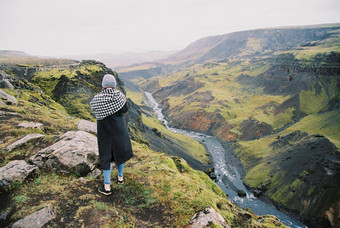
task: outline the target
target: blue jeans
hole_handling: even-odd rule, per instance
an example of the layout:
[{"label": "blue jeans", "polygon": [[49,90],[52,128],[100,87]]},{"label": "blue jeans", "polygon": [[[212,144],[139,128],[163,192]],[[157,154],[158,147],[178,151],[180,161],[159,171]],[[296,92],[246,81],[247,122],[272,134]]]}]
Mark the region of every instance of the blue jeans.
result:
[{"label": "blue jeans", "polygon": [[[104,180],[104,184],[110,184],[111,182],[111,166],[110,164],[110,169],[108,170],[103,170]],[[119,177],[123,177],[123,174],[125,163],[123,163],[119,165],[118,168],[118,175]]]}]

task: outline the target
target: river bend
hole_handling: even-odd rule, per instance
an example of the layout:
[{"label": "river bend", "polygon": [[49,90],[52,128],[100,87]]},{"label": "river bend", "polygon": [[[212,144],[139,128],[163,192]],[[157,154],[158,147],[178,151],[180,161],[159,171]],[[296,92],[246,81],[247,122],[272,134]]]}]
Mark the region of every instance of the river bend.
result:
[{"label": "river bend", "polygon": [[[245,209],[250,208],[256,215],[266,215],[268,214],[276,216],[281,222],[288,226],[295,228],[306,228],[306,226],[283,213],[277,210],[275,206],[269,204],[262,201],[253,195],[244,185],[240,174],[239,173],[237,168],[227,161],[232,159],[232,150],[226,146],[224,148],[218,139],[212,136],[196,132],[179,129],[170,127],[162,112],[161,106],[155,100],[151,93],[145,92],[148,102],[152,107],[157,118],[170,130],[176,133],[180,133],[191,137],[204,144],[212,159],[216,176],[217,177],[216,182],[221,189],[228,195],[228,199]],[[239,197],[237,193],[238,190],[242,190],[246,193],[246,197]]]}]

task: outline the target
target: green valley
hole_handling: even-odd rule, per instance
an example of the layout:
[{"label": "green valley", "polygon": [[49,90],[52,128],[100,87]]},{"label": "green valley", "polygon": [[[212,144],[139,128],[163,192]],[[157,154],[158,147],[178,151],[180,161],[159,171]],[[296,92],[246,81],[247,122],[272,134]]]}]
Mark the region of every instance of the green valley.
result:
[{"label": "green valley", "polygon": [[[277,204],[305,218],[307,223],[315,218],[321,226],[337,227],[339,223],[339,190],[340,156],[339,151],[340,127],[339,123],[340,93],[340,29],[339,24],[326,25],[252,30],[204,38],[191,44],[186,48],[155,64],[123,69],[121,75],[122,79],[137,84],[142,90],[150,92],[162,106],[164,113],[168,118],[171,126],[205,133],[215,136],[223,142],[233,142],[235,152],[243,164],[245,171],[244,181],[249,184],[249,188],[260,192]],[[153,70],[156,64],[163,69],[156,74]]]},{"label": "green valley", "polygon": [[[114,194],[110,197],[101,196],[95,190],[102,181],[102,175],[97,173],[99,165],[92,156],[87,162],[95,162],[92,172],[84,176],[84,173],[71,171],[61,160],[55,168],[57,156],[50,160],[49,156],[41,160],[48,165],[39,168],[32,164],[32,158],[46,148],[60,142],[65,135],[69,135],[64,145],[78,139],[69,151],[81,146],[81,138],[72,138],[71,134],[86,137],[87,150],[92,149],[90,139],[96,141],[92,122],[83,119],[93,120],[87,101],[101,88],[100,81],[105,72],[113,73],[119,82],[120,89],[124,91],[124,87],[117,74],[101,63],[93,61],[83,61],[77,64],[35,68],[31,65],[1,64],[1,79],[9,88],[1,88],[0,116],[1,120],[0,163],[1,175],[0,212],[4,218],[0,222],[1,226],[11,226],[18,220],[48,208],[55,217],[45,226],[52,227],[69,226],[132,227],[143,226],[162,227],[166,226],[177,227],[187,226],[195,213],[209,207],[217,211],[230,227],[285,227],[274,216],[258,216],[249,211],[244,210],[227,200],[223,192],[204,172],[192,169],[186,161],[177,156],[168,156],[173,151],[184,154],[196,161],[199,168],[203,164],[208,165],[209,160],[202,145],[190,138],[170,132],[150,114],[129,100],[130,109],[127,118],[135,157],[126,165],[126,184],[122,186],[114,186]],[[13,164],[19,162],[27,167],[33,168],[34,172],[23,178],[17,177],[8,177],[10,170],[14,168]],[[154,152],[148,138],[157,138],[159,143],[166,142],[157,147],[168,146],[163,148],[165,153]],[[72,157],[75,161],[83,156],[79,150],[77,157]],[[84,128],[79,125],[84,121],[89,125]],[[117,175],[115,168],[112,175]],[[79,169],[85,165],[80,163]],[[32,137],[24,141],[28,136]]]}]

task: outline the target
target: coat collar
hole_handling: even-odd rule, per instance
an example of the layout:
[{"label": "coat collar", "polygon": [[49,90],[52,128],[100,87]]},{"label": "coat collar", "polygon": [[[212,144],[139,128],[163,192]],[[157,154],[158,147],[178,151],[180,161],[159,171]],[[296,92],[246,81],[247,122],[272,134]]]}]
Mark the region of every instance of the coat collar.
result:
[{"label": "coat collar", "polygon": [[114,93],[115,89],[116,88],[110,87],[105,87],[102,89],[102,93]]}]

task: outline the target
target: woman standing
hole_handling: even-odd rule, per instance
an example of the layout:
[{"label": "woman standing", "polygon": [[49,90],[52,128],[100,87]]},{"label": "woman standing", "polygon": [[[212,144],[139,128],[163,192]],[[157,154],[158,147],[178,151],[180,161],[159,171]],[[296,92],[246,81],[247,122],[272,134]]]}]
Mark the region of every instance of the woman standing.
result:
[{"label": "woman standing", "polygon": [[112,193],[110,185],[111,183],[111,163],[113,160],[118,168],[117,184],[124,184],[123,174],[124,166],[126,161],[133,157],[133,155],[130,138],[128,132],[123,113],[127,112],[128,109],[125,96],[123,93],[116,89],[116,81],[114,76],[110,74],[106,74],[103,78],[102,83],[102,91],[96,95],[94,97],[90,103],[92,111],[93,111],[97,120],[97,132],[99,155],[101,166],[103,170],[104,180],[104,185],[99,186],[98,191],[102,194],[107,195],[111,195]]}]

